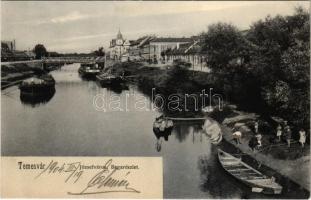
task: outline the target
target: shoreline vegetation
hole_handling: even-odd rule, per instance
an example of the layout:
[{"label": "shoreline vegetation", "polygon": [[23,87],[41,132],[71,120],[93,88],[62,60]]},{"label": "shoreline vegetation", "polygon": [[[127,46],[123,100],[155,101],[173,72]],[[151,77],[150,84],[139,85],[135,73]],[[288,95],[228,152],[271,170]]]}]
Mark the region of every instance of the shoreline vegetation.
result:
[{"label": "shoreline vegetation", "polygon": [[[16,85],[20,83],[25,79],[29,78],[35,75],[36,71],[38,71],[38,69],[41,69],[41,63],[15,63],[11,64],[1,65],[1,89],[4,89],[11,86]],[[56,64],[47,64],[46,68],[48,72],[56,69],[60,67],[63,63],[58,63]]]},{"label": "shoreline vegetation", "polygon": [[[210,117],[218,122],[221,128],[225,140],[256,160],[289,178],[303,187],[308,190],[310,185],[309,175],[309,145],[307,145],[302,149],[298,143],[298,132],[293,134],[294,141],[292,141],[291,148],[287,148],[287,143],[283,141],[279,143],[270,142],[275,139],[276,135],[275,131],[279,118],[272,116],[264,115],[243,109],[240,110],[239,106],[234,105],[229,102],[225,102],[222,111],[217,108],[209,114],[203,113],[199,110],[194,109],[194,102],[188,101],[187,107],[190,111],[171,112],[165,105],[162,111],[165,115],[172,117],[202,117],[206,116]],[[183,106],[185,93],[199,95],[204,88],[207,92],[214,82],[213,75],[205,72],[193,71],[188,70],[187,63],[181,62],[177,62],[172,65],[167,65],[161,68],[152,66],[146,63],[140,62],[130,62],[117,63],[110,67],[105,69],[115,75],[118,76],[124,75],[130,77],[130,81],[134,84],[145,94],[151,98],[152,94],[152,89],[156,88],[157,93],[166,96],[174,93],[180,96],[179,100]],[[248,145],[248,141],[255,135],[253,128],[255,121],[259,122],[259,131],[263,136],[262,143],[263,147],[258,150],[252,151]],[[232,136],[232,128],[237,126],[242,133],[242,144],[236,146]],[[199,109],[202,105],[202,102],[199,102]],[[215,89],[215,93],[220,92]],[[295,170],[299,167],[299,171]],[[309,144],[309,137],[307,143]]]}]

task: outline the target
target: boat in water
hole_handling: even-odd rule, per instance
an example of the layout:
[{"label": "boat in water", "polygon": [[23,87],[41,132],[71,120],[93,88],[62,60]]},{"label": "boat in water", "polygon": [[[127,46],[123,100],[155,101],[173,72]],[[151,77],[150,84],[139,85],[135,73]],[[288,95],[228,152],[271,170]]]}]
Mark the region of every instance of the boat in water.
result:
[{"label": "boat in water", "polygon": [[253,193],[254,192],[269,194],[280,194],[282,191],[282,186],[275,182],[275,178],[273,177],[270,178],[253,168],[245,163],[239,158],[237,158],[228,153],[227,153],[220,149],[218,149],[218,158],[220,163],[224,169],[226,171],[237,179],[244,183],[245,184],[251,187]]},{"label": "boat in water", "polygon": [[26,94],[21,92],[20,95],[20,99],[23,104],[32,106],[33,107],[44,104],[50,101],[53,97],[55,93],[55,90],[52,90],[51,92],[40,94],[34,94],[36,93],[29,95],[31,94]]},{"label": "boat in water", "polygon": [[78,70],[79,74],[83,77],[90,78],[95,78],[96,75],[100,73],[101,70],[99,66],[97,65],[99,64],[93,63],[83,63],[85,64],[81,64],[80,68]]},{"label": "boat in water", "polygon": [[161,116],[157,118],[156,119],[153,124],[154,133],[155,132],[162,132],[166,131],[170,132],[173,128],[174,123],[173,122],[171,119],[168,119],[162,116]]},{"label": "boat in water", "polygon": [[26,95],[41,95],[55,92],[55,81],[53,77],[49,74],[44,74],[39,76],[30,78],[23,81],[22,82],[19,86],[19,88],[21,92],[21,94]]},{"label": "boat in water", "polygon": [[116,76],[112,74],[106,73],[101,73],[103,74],[96,75],[96,78],[99,83],[103,86],[117,86],[123,84],[125,82],[122,76]]}]

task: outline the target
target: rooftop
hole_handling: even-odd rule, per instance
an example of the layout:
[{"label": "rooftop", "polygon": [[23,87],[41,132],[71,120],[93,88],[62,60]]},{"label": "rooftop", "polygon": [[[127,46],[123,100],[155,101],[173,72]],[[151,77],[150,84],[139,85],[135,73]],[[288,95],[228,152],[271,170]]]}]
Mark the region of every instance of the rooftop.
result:
[{"label": "rooftop", "polygon": [[131,46],[133,46],[138,45],[136,46],[141,47],[147,44],[149,44],[149,42],[154,40],[156,38],[153,36],[144,36],[142,37],[141,37],[136,40],[131,42]]},{"label": "rooftop", "polygon": [[201,52],[201,45],[199,41],[195,41],[190,43],[184,44],[182,44],[178,47],[180,48],[168,49],[165,53],[165,54],[170,55],[181,55],[196,54],[200,54]]},{"label": "rooftop", "polygon": [[191,38],[184,38],[186,37],[180,38],[173,38],[167,37],[169,38],[156,38],[151,42],[193,42],[193,39]]}]

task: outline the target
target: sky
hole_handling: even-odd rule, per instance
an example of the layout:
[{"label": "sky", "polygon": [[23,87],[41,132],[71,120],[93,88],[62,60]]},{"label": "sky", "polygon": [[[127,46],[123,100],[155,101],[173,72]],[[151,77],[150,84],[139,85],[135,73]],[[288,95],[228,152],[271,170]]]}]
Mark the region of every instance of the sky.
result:
[{"label": "sky", "polygon": [[42,2],[36,1],[1,1],[1,40],[16,40],[16,48],[19,50],[25,50],[32,49],[38,43],[44,44],[48,51],[55,51],[63,53],[78,52],[89,52],[94,50],[101,46],[107,49],[111,39],[115,38],[119,28],[126,39],[133,40],[145,35],[155,35],[161,37],[186,37],[198,34],[208,29],[208,25],[221,21],[231,23],[235,25],[242,30],[248,29],[252,23],[260,19],[264,19],[267,15],[274,16],[278,14],[283,15],[290,15],[294,13],[294,9],[299,5],[309,10],[310,4],[308,1],[269,1],[265,2],[249,1],[180,1],[167,1],[155,2],[149,1],[145,2],[139,1],[93,1],[89,2],[83,1],[67,1],[63,2],[57,1],[46,1]]}]

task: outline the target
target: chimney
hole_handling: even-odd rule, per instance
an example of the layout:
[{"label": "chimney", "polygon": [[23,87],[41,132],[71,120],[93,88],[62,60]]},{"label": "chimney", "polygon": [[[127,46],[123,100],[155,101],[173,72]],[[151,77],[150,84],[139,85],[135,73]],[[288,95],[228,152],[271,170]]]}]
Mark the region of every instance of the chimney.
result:
[{"label": "chimney", "polygon": [[14,38],[13,43],[13,48],[12,48],[14,52],[16,49],[16,43]]}]

